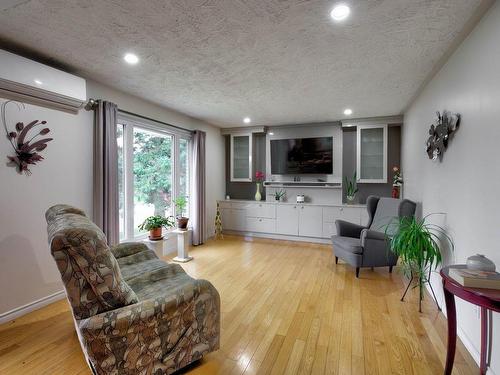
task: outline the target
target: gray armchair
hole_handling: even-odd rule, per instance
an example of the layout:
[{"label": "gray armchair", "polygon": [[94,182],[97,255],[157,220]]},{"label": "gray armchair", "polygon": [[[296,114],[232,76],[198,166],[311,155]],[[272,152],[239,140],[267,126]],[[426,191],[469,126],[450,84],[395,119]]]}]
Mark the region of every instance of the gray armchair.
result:
[{"label": "gray armchair", "polygon": [[[413,216],[415,212],[416,204],[408,199],[402,200],[391,198],[381,198],[374,196],[369,196],[367,200],[367,210],[369,215],[369,219],[367,225],[363,226],[341,220],[336,220],[337,235],[332,236],[333,252],[334,252],[336,264],[339,258],[356,268],[356,277],[359,277],[359,271],[361,267],[377,267],[388,266],[391,273],[393,266],[397,264],[398,257],[390,249],[390,245],[389,240],[385,234],[387,225],[394,221],[395,217]],[[398,228],[392,224],[387,231],[388,235],[394,232]]]}]

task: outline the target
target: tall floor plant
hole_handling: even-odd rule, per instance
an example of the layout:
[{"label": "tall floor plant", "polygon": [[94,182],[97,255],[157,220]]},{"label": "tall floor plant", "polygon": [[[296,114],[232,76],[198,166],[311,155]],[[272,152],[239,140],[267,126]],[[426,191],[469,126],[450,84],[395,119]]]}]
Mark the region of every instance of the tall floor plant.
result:
[{"label": "tall floor plant", "polygon": [[[452,239],[441,226],[435,224],[429,223],[429,217],[435,214],[430,214],[419,220],[413,216],[399,218],[387,226],[386,233],[390,239],[391,250],[401,258],[404,273],[410,280],[401,300],[403,300],[414,279],[416,283],[413,288],[419,287],[419,311],[422,312],[421,306],[424,295],[424,285],[428,283],[439,310],[441,309],[437,303],[436,297],[430,282],[430,276],[433,269],[435,270],[442,261],[441,245],[448,244],[453,251],[454,244]],[[391,235],[388,233],[395,233]]]}]

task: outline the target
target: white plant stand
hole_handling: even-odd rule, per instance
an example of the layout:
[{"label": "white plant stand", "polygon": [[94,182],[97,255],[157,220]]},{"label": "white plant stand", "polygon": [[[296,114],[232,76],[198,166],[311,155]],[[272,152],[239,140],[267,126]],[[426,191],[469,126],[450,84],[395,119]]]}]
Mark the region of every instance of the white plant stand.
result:
[{"label": "white plant stand", "polygon": [[173,261],[183,263],[191,261],[194,258],[188,254],[190,246],[189,239],[190,232],[192,231],[191,229],[183,230],[176,229],[171,232],[177,234],[177,256],[173,258]]},{"label": "white plant stand", "polygon": [[160,258],[164,256],[164,243],[166,240],[166,238],[162,238],[161,240],[151,240],[147,238],[142,241],[144,242],[149,249],[154,251],[157,255]]}]

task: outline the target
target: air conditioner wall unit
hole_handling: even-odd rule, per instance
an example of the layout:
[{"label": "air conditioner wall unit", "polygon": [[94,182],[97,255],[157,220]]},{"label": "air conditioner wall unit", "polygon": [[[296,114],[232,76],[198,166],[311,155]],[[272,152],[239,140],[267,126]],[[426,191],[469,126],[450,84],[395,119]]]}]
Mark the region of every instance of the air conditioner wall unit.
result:
[{"label": "air conditioner wall unit", "polygon": [[0,97],[17,100],[75,113],[81,108],[87,100],[86,95],[86,83],[84,79],[34,61],[0,49]]}]

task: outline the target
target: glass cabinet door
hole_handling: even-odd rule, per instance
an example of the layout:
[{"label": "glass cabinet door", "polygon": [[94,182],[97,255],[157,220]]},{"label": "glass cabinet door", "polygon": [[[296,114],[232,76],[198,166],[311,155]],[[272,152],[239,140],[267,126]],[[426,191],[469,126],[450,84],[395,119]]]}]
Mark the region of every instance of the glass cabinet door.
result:
[{"label": "glass cabinet door", "polygon": [[357,129],[357,164],[358,182],[365,183],[387,183],[387,125],[360,125]]},{"label": "glass cabinet door", "polygon": [[236,134],[231,136],[231,153],[230,157],[231,165],[231,181],[252,181],[252,134]]}]

